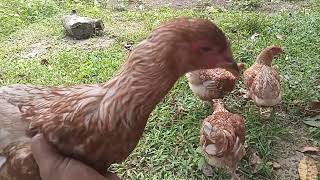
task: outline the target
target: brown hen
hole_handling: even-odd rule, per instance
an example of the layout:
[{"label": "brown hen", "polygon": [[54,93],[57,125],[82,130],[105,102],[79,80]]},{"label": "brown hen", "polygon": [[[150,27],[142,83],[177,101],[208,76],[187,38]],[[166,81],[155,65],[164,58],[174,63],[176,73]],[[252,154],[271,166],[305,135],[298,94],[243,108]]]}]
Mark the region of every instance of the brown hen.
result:
[{"label": "brown hen", "polygon": [[225,109],[222,100],[215,100],[214,111],[212,115],[208,117],[203,121],[201,130],[200,131],[200,143],[202,147],[204,156],[205,156],[206,160],[209,165],[221,168],[226,168],[231,174],[233,180],[239,179],[236,173],[238,162],[242,159],[245,154],[245,150],[244,146],[245,140],[245,121],[240,115],[231,113]]},{"label": "brown hen", "polygon": [[37,166],[33,158],[30,148],[30,138],[38,133],[43,133],[46,139],[63,154],[77,159],[93,167],[102,173],[113,163],[121,162],[130,154],[137,144],[142,134],[150,113],[164,97],[179,78],[187,72],[199,69],[231,66],[237,71],[236,64],[232,57],[227,40],[224,34],[218,27],[208,20],[184,18],[180,18],[163,24],[152,32],[147,39],[141,42],[131,53],[117,75],[112,79],[104,84],[82,85],[70,87],[39,87],[28,85],[13,85],[0,88],[0,180],[36,180],[40,178]]},{"label": "brown hen", "polygon": [[244,72],[244,81],[245,85],[248,90],[248,96],[251,97],[254,102],[259,106],[273,106],[279,104],[281,100],[281,88],[279,74],[275,69],[271,67],[272,61],[275,57],[279,56],[282,52],[282,48],[275,46],[269,46],[262,51],[257,58],[255,63],[249,68]]},{"label": "brown hen", "polygon": [[[239,73],[238,71],[230,70],[223,68],[216,68],[214,69],[205,69],[193,71],[186,74],[190,88],[196,96],[198,96],[201,100],[206,101],[212,103],[213,98],[214,99],[221,99],[226,95],[232,91],[235,87],[236,82],[239,77]],[[244,68],[244,64],[239,62],[238,66],[239,70],[243,70]]]}]

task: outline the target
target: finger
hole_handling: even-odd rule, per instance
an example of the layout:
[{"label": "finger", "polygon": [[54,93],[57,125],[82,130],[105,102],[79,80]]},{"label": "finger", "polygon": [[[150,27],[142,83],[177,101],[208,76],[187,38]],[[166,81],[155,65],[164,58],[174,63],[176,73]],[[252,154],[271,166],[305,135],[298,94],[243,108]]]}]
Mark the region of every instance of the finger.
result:
[{"label": "finger", "polygon": [[50,171],[51,167],[58,163],[58,162],[63,160],[63,156],[62,158],[56,151],[45,139],[42,134],[38,134],[32,138],[31,147],[33,154],[34,157],[41,171]]}]

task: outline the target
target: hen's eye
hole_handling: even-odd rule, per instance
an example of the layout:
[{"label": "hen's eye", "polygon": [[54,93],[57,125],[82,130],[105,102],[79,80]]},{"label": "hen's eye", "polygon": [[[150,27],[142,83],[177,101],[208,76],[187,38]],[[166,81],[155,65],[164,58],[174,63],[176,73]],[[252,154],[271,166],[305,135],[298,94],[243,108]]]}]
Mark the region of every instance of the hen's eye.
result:
[{"label": "hen's eye", "polygon": [[201,50],[205,52],[208,52],[212,50],[210,47],[201,47]]}]

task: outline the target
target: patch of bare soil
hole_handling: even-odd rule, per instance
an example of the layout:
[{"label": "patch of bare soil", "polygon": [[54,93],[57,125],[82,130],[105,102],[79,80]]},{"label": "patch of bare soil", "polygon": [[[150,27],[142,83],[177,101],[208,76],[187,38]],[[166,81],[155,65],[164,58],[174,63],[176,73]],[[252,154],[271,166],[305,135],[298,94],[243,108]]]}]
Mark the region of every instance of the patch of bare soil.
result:
[{"label": "patch of bare soil", "polygon": [[290,2],[284,1],[286,2],[268,2],[262,5],[258,10],[264,12],[268,12],[272,13],[279,12],[289,12],[310,7],[310,2],[308,1],[304,1]]},{"label": "patch of bare soil", "polygon": [[51,46],[48,41],[42,41],[31,45],[27,50],[21,53],[20,56],[25,59],[31,58],[38,57],[46,53],[49,48],[51,48]]},{"label": "patch of bare soil", "polygon": [[202,6],[213,6],[222,7],[226,7],[228,6],[228,2],[224,0],[209,0],[205,1],[193,0],[145,0],[145,5],[150,8],[166,7],[181,8],[191,8],[195,7],[198,8]]},{"label": "patch of bare soil", "polygon": [[[274,149],[275,151],[275,157],[277,157],[276,162],[279,163],[280,167],[279,169],[275,170],[275,174],[278,180],[297,180],[299,179],[299,175],[298,170],[299,163],[303,158],[306,155],[300,151],[302,148],[308,146],[312,146],[307,136],[306,131],[303,124],[299,123],[295,124],[293,123],[294,121],[290,122],[286,122],[290,135],[286,136],[286,138],[281,139],[276,145]],[[320,162],[318,162],[318,167],[320,167]],[[286,117],[286,119],[289,118],[290,120],[290,117]],[[285,113],[284,116],[286,116]]]},{"label": "patch of bare soil", "polygon": [[[129,0],[127,4],[123,5],[125,6],[120,9],[143,9],[145,8],[150,9],[164,7],[168,7],[180,9],[187,8],[204,8],[208,6],[213,6],[213,7],[229,9],[236,8],[241,10],[241,7],[237,7],[232,0],[228,0],[151,0],[135,1]],[[269,12],[267,13],[280,12],[284,11],[288,12],[306,8],[310,6],[310,0],[302,1],[290,1],[292,2],[286,1],[271,1],[273,0],[267,2],[263,2],[256,7],[256,11]],[[113,6],[119,6],[119,3],[124,2],[117,0],[109,0],[108,3]]]},{"label": "patch of bare soil", "polygon": [[63,40],[60,45],[65,48],[69,49],[70,48],[76,48],[89,51],[97,50],[101,49],[105,49],[109,47],[113,41],[114,40],[106,36],[101,36],[103,37],[96,36],[98,37],[95,37],[83,40],[78,40],[67,37],[64,39]]},{"label": "patch of bare soil", "polygon": [[21,52],[19,56],[24,59],[38,58],[43,56],[47,54],[49,50],[58,51],[63,49],[63,50],[75,48],[80,49],[86,51],[92,51],[102,49],[107,49],[112,43],[113,41],[114,40],[106,36],[97,36],[88,39],[82,40],[78,40],[67,37],[61,40],[42,40],[39,42],[32,44],[28,47],[27,47],[25,51]]}]

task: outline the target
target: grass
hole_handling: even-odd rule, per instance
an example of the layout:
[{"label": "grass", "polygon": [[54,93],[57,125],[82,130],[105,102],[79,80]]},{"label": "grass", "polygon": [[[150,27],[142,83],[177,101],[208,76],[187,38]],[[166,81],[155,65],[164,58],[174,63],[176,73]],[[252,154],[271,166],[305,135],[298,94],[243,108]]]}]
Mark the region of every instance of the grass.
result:
[{"label": "grass", "polygon": [[[264,162],[256,173],[246,158],[242,162],[240,170],[248,179],[274,179],[272,168],[268,163],[277,159],[274,147],[282,138],[289,135],[291,123],[298,123],[306,133],[311,142],[320,147],[320,129],[304,127],[301,121],[305,115],[296,104],[305,104],[313,100],[320,100],[320,53],[318,49],[320,33],[320,17],[318,1],[308,9],[290,13],[285,12],[268,14],[254,11],[240,11],[238,7],[228,11],[210,8],[200,10],[188,9],[179,10],[167,8],[141,11],[137,10],[118,10],[102,4],[98,5],[88,1],[22,1],[14,0],[9,2],[5,0],[0,0],[0,37],[0,84],[4,85],[16,83],[25,83],[47,85],[71,85],[75,84],[104,82],[111,78],[126,57],[128,53],[123,47],[123,43],[130,42],[137,43],[146,37],[149,32],[163,21],[180,16],[187,16],[207,18],[216,22],[226,33],[232,42],[232,47],[236,60],[251,65],[259,52],[266,46],[272,44],[279,44],[285,48],[285,54],[274,62],[281,74],[284,94],[282,111],[274,115],[270,121],[264,121],[259,118],[258,109],[252,104],[234,96],[227,97],[227,104],[231,110],[242,114],[247,119],[247,149],[255,149]],[[192,95],[185,78],[181,78],[167,96],[156,108],[149,119],[144,136],[135,150],[127,160],[121,164],[115,165],[111,168],[125,179],[205,179],[197,164],[201,157],[196,150],[199,143],[199,126],[202,119],[211,114],[211,109]],[[105,22],[107,36],[113,39],[109,48],[86,50],[82,47],[76,47],[66,43],[60,20],[61,16],[69,12],[71,8],[76,8],[81,15],[100,18]],[[49,45],[42,54],[32,58],[25,59],[20,56],[30,51],[35,43]],[[212,179],[224,179],[229,178],[223,170],[218,170]],[[244,6],[261,5],[261,1],[250,1]],[[255,32],[260,34],[255,41],[249,39]],[[47,61],[48,65],[43,65],[41,61]],[[240,81],[238,88],[244,87]],[[279,39],[280,34],[284,39]]]}]

